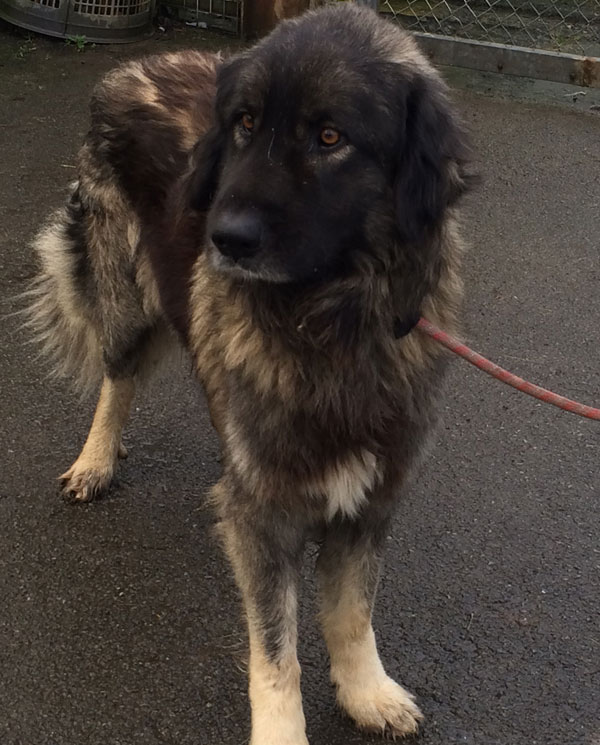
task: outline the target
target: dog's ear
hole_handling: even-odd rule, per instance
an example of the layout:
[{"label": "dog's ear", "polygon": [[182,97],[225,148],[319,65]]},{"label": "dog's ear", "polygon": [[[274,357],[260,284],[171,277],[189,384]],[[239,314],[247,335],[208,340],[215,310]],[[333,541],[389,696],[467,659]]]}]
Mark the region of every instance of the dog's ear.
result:
[{"label": "dog's ear", "polygon": [[193,210],[202,211],[208,210],[211,204],[218,185],[219,173],[224,147],[224,136],[221,128],[217,122],[212,127],[196,145],[192,157],[192,170],[188,186],[188,204]]},{"label": "dog's ear", "polygon": [[466,172],[471,153],[467,136],[457,118],[447,97],[443,83],[435,78],[417,72],[408,83],[408,93],[406,89],[407,81],[403,81],[404,117],[404,132],[396,163],[394,186],[395,210],[398,228],[404,242],[419,244],[433,228],[439,225],[446,209],[471,187],[473,177]]},{"label": "dog's ear", "polygon": [[234,97],[237,84],[244,61],[244,56],[240,55],[221,63],[217,69],[216,90],[213,115],[214,119],[213,125],[204,136],[196,145],[192,158],[193,175],[190,184],[190,199],[189,203],[192,209],[203,211],[209,208],[218,185],[220,167],[226,144],[226,130],[230,103]]},{"label": "dog's ear", "polygon": [[401,336],[420,316],[423,300],[437,283],[441,266],[440,245],[435,234],[442,222],[446,211],[470,188],[476,178],[469,170],[471,155],[469,140],[447,97],[444,84],[435,77],[418,71],[404,78],[397,100],[401,102],[401,116],[404,125],[400,134],[393,178],[394,209],[397,229],[400,235],[400,244],[390,276],[390,284],[396,336]]}]

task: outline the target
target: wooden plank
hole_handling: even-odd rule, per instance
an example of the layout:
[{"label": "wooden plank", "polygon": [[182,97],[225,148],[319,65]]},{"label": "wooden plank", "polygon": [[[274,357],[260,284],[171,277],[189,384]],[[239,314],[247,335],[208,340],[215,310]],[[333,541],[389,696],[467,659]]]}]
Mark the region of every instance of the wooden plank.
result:
[{"label": "wooden plank", "polygon": [[435,64],[454,66],[552,81],[587,87],[600,88],[600,57],[588,57],[500,44],[483,42],[440,35],[416,32],[415,36],[418,40],[421,47]]}]

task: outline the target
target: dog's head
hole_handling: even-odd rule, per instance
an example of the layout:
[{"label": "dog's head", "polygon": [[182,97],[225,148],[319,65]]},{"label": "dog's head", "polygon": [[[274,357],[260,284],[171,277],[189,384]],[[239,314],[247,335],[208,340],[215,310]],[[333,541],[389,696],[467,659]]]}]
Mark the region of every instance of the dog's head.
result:
[{"label": "dog's head", "polygon": [[207,246],[214,267],[244,278],[282,283],[314,281],[349,273],[367,256],[390,267],[389,246],[418,252],[428,236],[440,226],[447,210],[467,187],[463,167],[467,155],[463,135],[447,99],[443,83],[406,33],[363,8],[343,3],[281,24],[269,37],[249,51],[225,63],[218,73],[215,125],[197,148],[190,196],[193,209],[207,211]]}]

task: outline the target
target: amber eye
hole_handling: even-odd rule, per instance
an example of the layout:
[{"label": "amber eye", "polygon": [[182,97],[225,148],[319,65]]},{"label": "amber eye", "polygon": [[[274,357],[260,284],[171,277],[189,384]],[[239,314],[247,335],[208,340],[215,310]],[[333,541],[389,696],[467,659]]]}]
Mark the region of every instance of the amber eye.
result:
[{"label": "amber eye", "polygon": [[321,144],[326,146],[331,147],[338,144],[341,138],[340,132],[330,127],[326,127],[321,130],[320,135],[320,140]]},{"label": "amber eye", "polygon": [[248,113],[244,113],[241,118],[241,122],[243,129],[248,133],[252,133],[254,126],[254,119],[252,115]]}]

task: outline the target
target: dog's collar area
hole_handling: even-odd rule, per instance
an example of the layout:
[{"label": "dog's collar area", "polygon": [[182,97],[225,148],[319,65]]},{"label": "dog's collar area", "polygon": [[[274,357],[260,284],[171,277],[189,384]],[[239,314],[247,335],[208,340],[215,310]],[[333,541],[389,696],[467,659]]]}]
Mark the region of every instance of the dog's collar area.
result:
[{"label": "dog's collar area", "polygon": [[405,318],[396,317],[393,322],[393,334],[395,339],[399,339],[408,335],[415,327],[419,321],[420,315],[415,313]]}]

